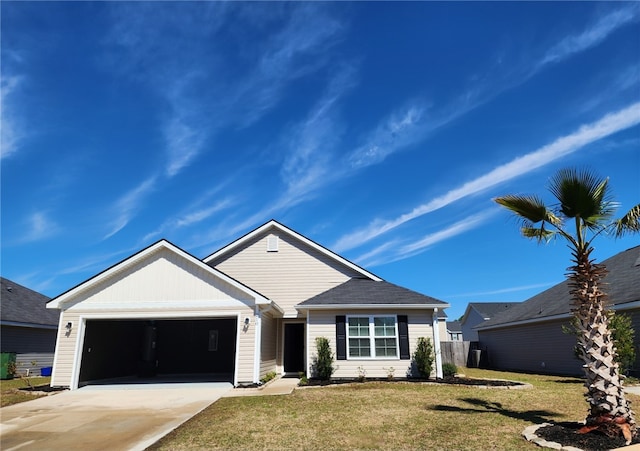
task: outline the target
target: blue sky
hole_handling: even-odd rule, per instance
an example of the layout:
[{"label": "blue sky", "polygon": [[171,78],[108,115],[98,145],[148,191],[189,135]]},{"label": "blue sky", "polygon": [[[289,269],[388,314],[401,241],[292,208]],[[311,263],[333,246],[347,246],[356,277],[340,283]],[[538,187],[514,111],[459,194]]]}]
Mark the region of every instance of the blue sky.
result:
[{"label": "blue sky", "polygon": [[[228,3],[206,2],[1,2],[2,147],[1,171],[2,195],[1,275],[53,297],[163,237],[200,258],[273,218],[391,282],[450,302],[449,317],[460,317],[468,302],[521,301],[563,280],[571,253],[562,241],[540,246],[520,237],[516,223],[490,199],[506,193],[538,193],[551,203],[546,188],[549,177],[563,167],[588,167],[609,178],[622,214],[640,201],[640,2],[446,2]],[[595,256],[602,260],[639,243],[639,236],[597,241]]]}]

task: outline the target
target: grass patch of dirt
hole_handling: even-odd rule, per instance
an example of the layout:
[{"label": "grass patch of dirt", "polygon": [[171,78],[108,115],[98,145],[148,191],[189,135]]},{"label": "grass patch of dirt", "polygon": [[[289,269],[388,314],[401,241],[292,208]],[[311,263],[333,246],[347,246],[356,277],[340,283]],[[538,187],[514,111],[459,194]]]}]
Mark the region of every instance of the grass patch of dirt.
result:
[{"label": "grass patch of dirt", "polygon": [[[294,391],[293,395],[279,396],[222,398],[150,448],[164,450],[209,449],[241,449],[246,450],[269,449],[348,449],[501,450],[540,449],[534,444],[526,441],[521,434],[526,427],[535,424],[580,421],[587,410],[581,379],[499,372],[465,368],[466,377],[516,381],[533,385],[533,390],[483,390],[465,385],[370,382]],[[629,394],[629,400],[640,399]]]},{"label": "grass patch of dirt", "polygon": [[3,407],[31,400],[47,395],[42,391],[46,391],[49,387],[51,377],[33,377],[29,380],[34,387],[44,387],[44,390],[28,390],[29,386],[25,380],[19,378],[7,380],[0,380],[0,407]]}]

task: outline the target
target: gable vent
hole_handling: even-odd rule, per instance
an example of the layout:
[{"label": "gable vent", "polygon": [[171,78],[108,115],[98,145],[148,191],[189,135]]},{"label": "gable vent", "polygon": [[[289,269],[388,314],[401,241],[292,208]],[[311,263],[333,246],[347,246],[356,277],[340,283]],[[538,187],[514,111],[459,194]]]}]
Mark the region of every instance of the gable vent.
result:
[{"label": "gable vent", "polygon": [[269,235],[267,238],[267,252],[278,252],[279,238],[277,235]]}]

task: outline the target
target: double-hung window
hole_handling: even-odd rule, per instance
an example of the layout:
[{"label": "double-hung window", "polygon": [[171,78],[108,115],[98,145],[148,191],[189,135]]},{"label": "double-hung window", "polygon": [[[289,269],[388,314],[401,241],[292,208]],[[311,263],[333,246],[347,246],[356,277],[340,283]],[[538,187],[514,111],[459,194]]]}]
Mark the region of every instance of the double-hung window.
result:
[{"label": "double-hung window", "polygon": [[399,353],[398,348],[398,332],[396,316],[349,316],[347,319],[347,324],[348,358],[398,358]]}]

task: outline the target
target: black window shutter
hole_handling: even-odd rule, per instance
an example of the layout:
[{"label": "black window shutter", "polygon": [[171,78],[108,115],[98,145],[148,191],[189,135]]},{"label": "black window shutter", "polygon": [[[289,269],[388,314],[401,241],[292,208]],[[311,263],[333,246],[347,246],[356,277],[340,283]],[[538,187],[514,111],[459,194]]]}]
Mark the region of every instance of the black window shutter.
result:
[{"label": "black window shutter", "polygon": [[406,360],[411,358],[410,353],[409,345],[408,328],[408,315],[398,315],[397,319],[398,319],[399,346],[400,352],[400,359]]},{"label": "black window shutter", "polygon": [[342,315],[340,316],[336,316],[336,332],[337,360],[347,360],[346,343],[346,316]]}]

